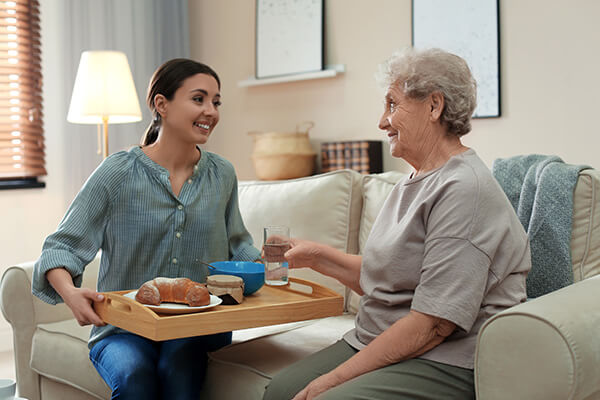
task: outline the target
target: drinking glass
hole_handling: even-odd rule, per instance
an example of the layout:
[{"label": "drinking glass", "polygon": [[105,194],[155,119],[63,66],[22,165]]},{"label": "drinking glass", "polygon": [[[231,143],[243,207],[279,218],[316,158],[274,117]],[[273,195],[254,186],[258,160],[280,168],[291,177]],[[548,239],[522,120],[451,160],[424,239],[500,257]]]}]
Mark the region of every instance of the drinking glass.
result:
[{"label": "drinking glass", "polygon": [[268,285],[278,286],[288,284],[288,264],[285,260],[284,255],[286,251],[290,248],[290,229],[286,226],[268,226],[264,228],[264,239],[263,246],[265,266],[265,283]]}]

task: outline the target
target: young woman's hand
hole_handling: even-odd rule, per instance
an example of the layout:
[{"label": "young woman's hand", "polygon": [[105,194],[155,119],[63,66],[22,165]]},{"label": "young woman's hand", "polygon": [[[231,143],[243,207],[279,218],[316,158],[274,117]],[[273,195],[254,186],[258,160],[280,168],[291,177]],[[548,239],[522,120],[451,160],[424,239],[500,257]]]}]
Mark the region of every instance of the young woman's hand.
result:
[{"label": "young woman's hand", "polygon": [[74,287],[67,290],[63,299],[72,312],[79,325],[83,326],[91,324],[98,326],[102,326],[106,325],[98,315],[97,315],[92,306],[93,301],[100,301],[104,299],[103,295],[95,291],[88,288],[78,288]]},{"label": "young woman's hand", "polygon": [[102,326],[106,325],[93,309],[92,304],[93,301],[102,301],[105,297],[96,291],[86,288],[78,288],[74,286],[72,278],[69,272],[63,267],[58,267],[50,270],[46,272],[46,277],[51,285],[61,297],[65,303],[71,310],[75,318],[81,326],[92,324],[96,326]]}]

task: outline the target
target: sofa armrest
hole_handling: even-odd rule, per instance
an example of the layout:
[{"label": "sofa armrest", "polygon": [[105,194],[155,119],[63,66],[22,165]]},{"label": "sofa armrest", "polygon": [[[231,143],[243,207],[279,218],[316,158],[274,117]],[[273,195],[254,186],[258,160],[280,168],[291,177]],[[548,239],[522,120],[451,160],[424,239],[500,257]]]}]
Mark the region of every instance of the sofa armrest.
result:
[{"label": "sofa armrest", "polygon": [[18,394],[33,399],[40,399],[38,374],[30,368],[31,348],[33,334],[36,328],[35,315],[33,302],[34,298],[31,292],[31,273],[32,265],[26,265],[12,267],[6,270],[0,283],[0,307],[5,318],[11,324],[13,335],[13,346],[16,376],[18,384]]},{"label": "sofa armrest", "polygon": [[597,377],[597,369],[600,356],[600,307],[597,302],[600,291],[600,275],[582,281],[501,312],[488,320],[482,327],[479,333],[475,358],[475,382],[477,398],[486,400],[503,399],[581,399],[596,398],[600,393],[600,381]]},{"label": "sofa armrest", "polygon": [[[45,303],[34,296],[31,291],[31,281],[34,262],[28,262],[8,268],[4,273],[0,282],[0,308],[5,319],[10,323],[13,333],[13,347],[19,395],[32,399],[40,399],[38,374],[30,368],[33,335],[38,324],[62,321],[73,318],[71,312],[65,304],[52,305]],[[85,269],[82,286],[95,288],[97,279],[99,263],[99,257],[96,257]]]}]

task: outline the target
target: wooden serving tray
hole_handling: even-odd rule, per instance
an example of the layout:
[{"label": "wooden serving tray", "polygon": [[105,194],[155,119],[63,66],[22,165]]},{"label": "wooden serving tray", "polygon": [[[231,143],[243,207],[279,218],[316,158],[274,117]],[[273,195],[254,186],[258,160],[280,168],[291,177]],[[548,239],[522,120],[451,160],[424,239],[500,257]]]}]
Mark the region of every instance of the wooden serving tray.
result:
[{"label": "wooden serving tray", "polygon": [[261,289],[250,296],[246,296],[241,304],[233,305],[219,305],[204,311],[195,313],[175,315],[158,313],[136,301],[123,295],[131,291],[104,292],[104,301],[94,303],[95,312],[107,323],[156,341],[211,334],[249,328],[341,315],[343,311],[343,297],[334,291],[310,281],[289,277],[290,284],[283,286],[272,286],[264,285]]}]

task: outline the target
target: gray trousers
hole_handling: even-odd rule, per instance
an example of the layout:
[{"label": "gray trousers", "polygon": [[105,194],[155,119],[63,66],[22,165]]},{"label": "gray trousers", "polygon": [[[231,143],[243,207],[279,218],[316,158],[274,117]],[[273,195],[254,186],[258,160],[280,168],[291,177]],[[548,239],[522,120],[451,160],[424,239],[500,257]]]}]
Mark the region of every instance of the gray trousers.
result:
[{"label": "gray trousers", "polygon": [[[362,375],[329,390],[318,397],[319,400],[408,399],[412,400],[465,399],[475,399],[474,388],[474,376],[472,370],[421,359],[409,359]],[[333,369],[354,355],[357,351],[341,339],[335,344],[316,353],[284,369],[275,376],[267,387],[263,400],[290,400],[311,381]]]}]

